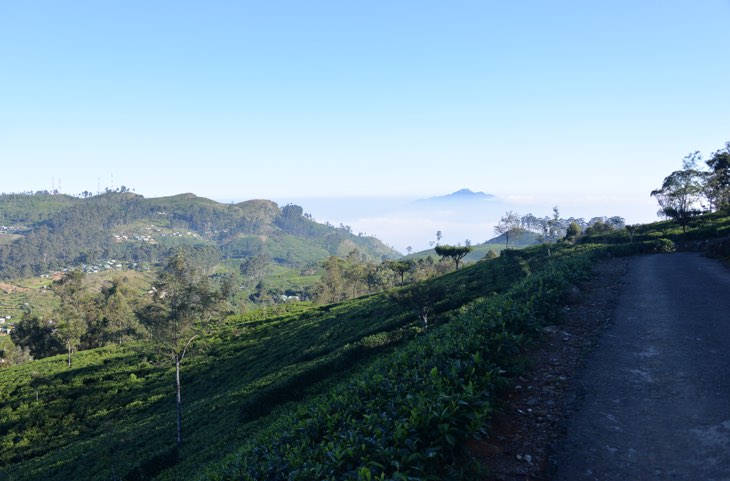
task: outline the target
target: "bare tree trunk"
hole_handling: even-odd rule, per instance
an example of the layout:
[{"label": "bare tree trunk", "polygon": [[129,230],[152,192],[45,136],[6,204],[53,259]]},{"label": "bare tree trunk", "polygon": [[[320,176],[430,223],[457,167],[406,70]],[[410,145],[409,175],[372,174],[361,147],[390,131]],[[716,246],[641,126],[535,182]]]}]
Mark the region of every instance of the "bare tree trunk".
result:
[{"label": "bare tree trunk", "polygon": [[181,413],[182,415],[181,393],[180,370],[180,356],[176,354],[175,356],[176,374],[176,388],[177,392],[176,397],[177,428],[177,445],[181,447],[182,441],[182,420]]},{"label": "bare tree trunk", "polygon": [[67,360],[68,368],[70,368],[72,363],[71,360],[71,350],[72,350],[70,342],[67,342],[67,348],[68,346],[67,355]]},{"label": "bare tree trunk", "polygon": [[424,325],[424,329],[425,331],[428,327],[428,318],[429,310],[430,310],[428,306],[422,306],[419,311],[419,315]]}]

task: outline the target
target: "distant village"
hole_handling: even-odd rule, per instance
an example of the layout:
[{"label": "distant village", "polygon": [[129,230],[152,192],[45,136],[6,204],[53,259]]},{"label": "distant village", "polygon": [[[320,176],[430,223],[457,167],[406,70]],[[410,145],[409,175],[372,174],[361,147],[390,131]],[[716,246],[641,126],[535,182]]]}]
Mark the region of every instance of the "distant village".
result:
[{"label": "distant village", "polygon": [[8,226],[4,225],[0,225],[0,233],[11,234],[17,234],[19,233],[28,231],[28,227],[21,225],[12,225]]},{"label": "distant village", "polygon": [[[41,278],[55,281],[61,279],[65,273],[77,268],[87,274],[93,274],[108,271],[119,271],[126,270],[149,271],[149,266],[141,265],[136,262],[119,261],[115,259],[104,259],[92,263],[84,264],[42,274]],[[146,233],[125,233],[113,234],[113,239],[115,243],[132,242],[139,242],[151,244],[160,244],[156,238],[170,237],[185,238],[200,238],[199,234],[189,231],[169,231],[154,225],[141,228]],[[14,326],[15,316],[0,311],[0,336],[9,335]],[[22,225],[0,225],[0,234],[15,235],[25,232],[29,229]],[[41,290],[48,289],[44,285]]]},{"label": "distant village", "polygon": [[11,324],[12,316],[8,315],[0,317],[0,335],[6,335],[10,334],[11,331],[13,327],[13,326],[12,322]]}]

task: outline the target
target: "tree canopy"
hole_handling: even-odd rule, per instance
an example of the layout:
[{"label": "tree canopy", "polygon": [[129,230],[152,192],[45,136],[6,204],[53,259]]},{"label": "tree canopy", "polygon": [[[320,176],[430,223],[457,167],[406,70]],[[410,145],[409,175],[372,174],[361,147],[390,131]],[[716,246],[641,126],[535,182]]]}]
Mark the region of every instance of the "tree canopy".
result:
[{"label": "tree canopy", "polygon": [[717,209],[724,209],[730,207],[730,142],[727,142],[724,148],[715,152],[710,159],[705,162],[710,169],[706,179],[705,192],[712,208]]},{"label": "tree canopy", "polygon": [[518,213],[510,210],[502,217],[499,223],[494,228],[494,232],[499,235],[504,235],[505,239],[505,248],[509,247],[509,243],[510,237],[517,237],[524,232],[524,228],[522,226],[522,220]]},{"label": "tree canopy", "polygon": [[435,246],[435,253],[443,258],[451,258],[455,263],[456,270],[458,270],[460,261],[472,250],[471,246],[460,246],[442,245]]},{"label": "tree canopy", "polygon": [[704,182],[705,178],[704,173],[697,169],[696,163],[700,157],[697,151],[685,157],[682,169],[672,173],[663,180],[662,187],[651,192],[651,196],[656,198],[660,206],[658,214],[676,220],[685,230],[691,218],[702,212],[702,201],[705,190]]}]

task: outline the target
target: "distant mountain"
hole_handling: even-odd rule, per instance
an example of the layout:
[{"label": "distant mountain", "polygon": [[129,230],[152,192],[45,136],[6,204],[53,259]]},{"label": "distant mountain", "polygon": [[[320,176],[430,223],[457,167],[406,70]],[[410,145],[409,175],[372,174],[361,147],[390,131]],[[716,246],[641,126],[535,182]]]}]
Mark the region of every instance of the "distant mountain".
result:
[{"label": "distant mountain", "polygon": [[108,192],[104,194],[82,198],[44,193],[0,195],[0,255],[0,277],[6,278],[41,274],[49,271],[95,263],[106,259],[151,264],[160,262],[170,247],[190,244],[213,263],[265,255],[279,265],[297,268],[315,264],[331,255],[345,256],[356,248],[363,255],[374,260],[400,257],[399,253],[373,237],[352,234],[350,227],[316,223],[300,206],[291,204],[281,207],[269,200],[251,200],[235,204],[224,204],[188,193],[169,197],[148,198],[128,192]]},{"label": "distant mountain", "polygon": [[495,199],[494,195],[481,192],[474,192],[468,189],[464,188],[448,195],[432,197],[430,198],[417,200],[415,203],[441,203],[481,201]]}]

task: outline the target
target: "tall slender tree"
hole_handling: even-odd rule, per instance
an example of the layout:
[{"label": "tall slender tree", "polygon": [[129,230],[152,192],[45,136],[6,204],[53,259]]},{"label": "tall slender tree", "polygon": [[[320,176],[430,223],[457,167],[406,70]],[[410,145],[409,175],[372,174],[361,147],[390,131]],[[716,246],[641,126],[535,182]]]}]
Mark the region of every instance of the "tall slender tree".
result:
[{"label": "tall slender tree", "polygon": [[128,287],[128,279],[125,277],[118,277],[113,279],[111,285],[102,289],[101,296],[101,306],[106,325],[106,336],[107,340],[120,344],[129,339],[140,337],[144,331],[144,327],[140,324],[130,302],[131,294]]},{"label": "tall slender tree", "polygon": [[53,311],[56,323],[56,329],[55,333],[65,346],[67,353],[67,362],[69,369],[72,364],[72,354],[77,348],[88,327],[85,315],[84,305],[86,301],[83,283],[85,275],[81,270],[75,270],[68,272],[63,278],[53,283],[52,290],[60,300],[59,306]]},{"label": "tall slender tree", "polygon": [[177,441],[178,447],[183,441],[182,424],[181,364],[193,342],[198,338],[207,334],[213,323],[213,318],[226,294],[213,288],[208,277],[201,274],[184,248],[174,251],[166,265],[159,273],[155,283],[152,302],[144,309],[143,316],[157,352],[172,362],[175,366]]}]

